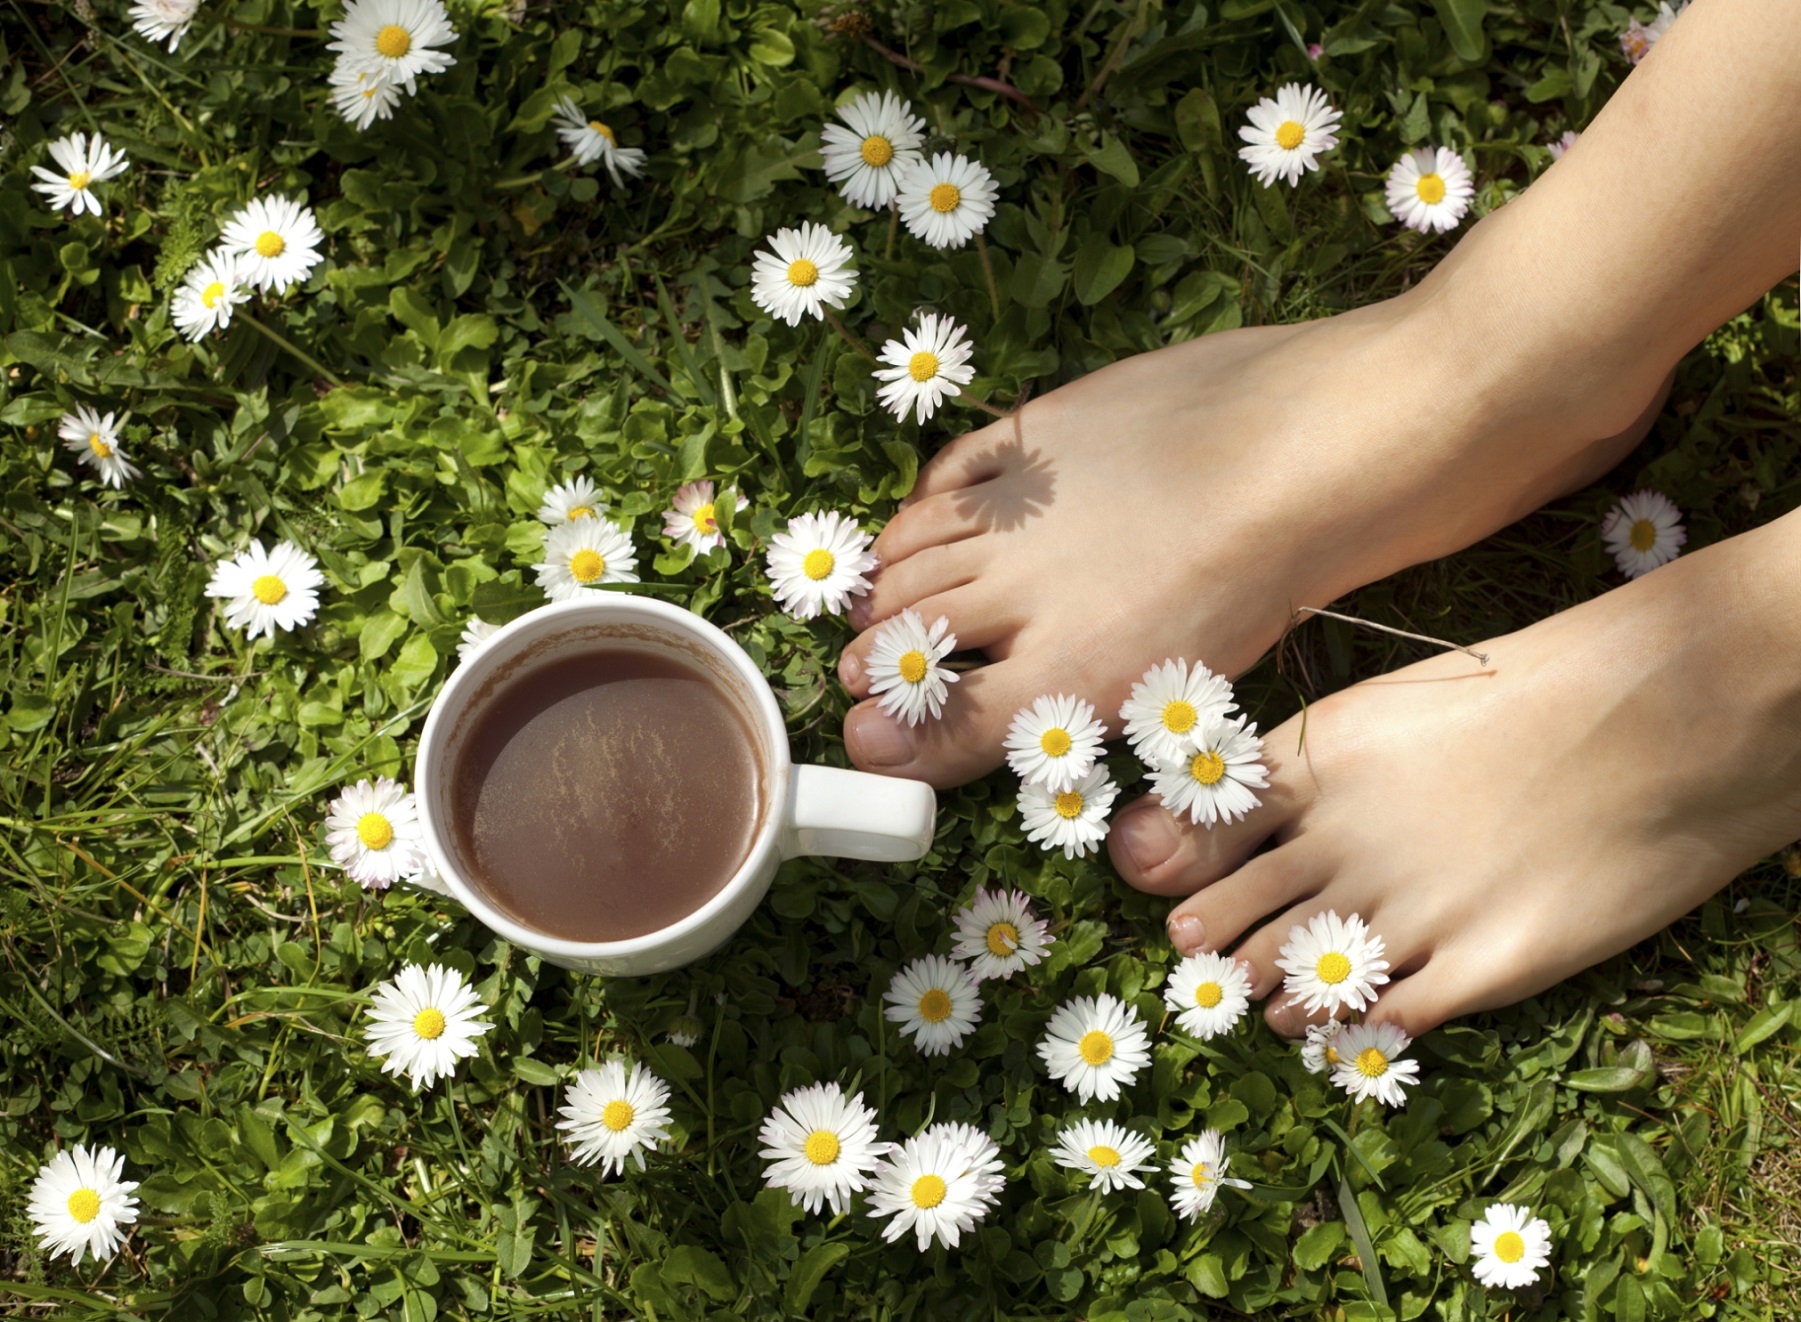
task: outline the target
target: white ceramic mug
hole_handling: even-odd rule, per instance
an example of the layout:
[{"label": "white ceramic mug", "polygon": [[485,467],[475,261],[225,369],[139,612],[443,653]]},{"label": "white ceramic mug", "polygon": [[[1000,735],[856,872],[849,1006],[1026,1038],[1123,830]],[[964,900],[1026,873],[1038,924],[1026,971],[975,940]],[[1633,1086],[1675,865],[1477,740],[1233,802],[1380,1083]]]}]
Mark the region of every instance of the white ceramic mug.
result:
[{"label": "white ceramic mug", "polygon": [[[415,785],[426,850],[437,877],[420,883],[453,896],[494,932],[549,961],[582,972],[610,975],[642,975],[679,967],[720,947],[745,922],[767,891],[779,862],[800,855],[824,855],[882,861],[904,861],[922,857],[933,839],[935,792],[925,783],[827,767],[793,765],[783,717],[769,685],[743,650],[726,634],[687,610],[644,596],[597,591],[537,609],[507,624],[450,675],[431,708],[421,737],[415,771]],[[709,675],[738,709],[753,737],[764,777],[760,824],[748,854],[732,878],[704,905],[663,929],[629,939],[603,942],[571,940],[524,925],[497,909],[473,882],[448,826],[452,813],[452,770],[462,742],[471,732],[478,698],[513,675],[597,646],[643,650],[675,656]]]}]

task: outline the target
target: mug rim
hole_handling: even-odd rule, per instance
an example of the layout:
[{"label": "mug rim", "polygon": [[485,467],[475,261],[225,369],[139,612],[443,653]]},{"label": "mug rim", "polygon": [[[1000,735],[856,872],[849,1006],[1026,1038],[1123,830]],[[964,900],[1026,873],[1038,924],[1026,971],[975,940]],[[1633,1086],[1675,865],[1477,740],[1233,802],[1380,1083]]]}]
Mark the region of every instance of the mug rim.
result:
[{"label": "mug rim", "polygon": [[[688,609],[646,595],[598,591],[577,599],[546,603],[511,620],[483,643],[481,653],[494,655],[528,626],[541,629],[548,620],[554,633],[585,619],[639,610],[673,632],[687,635],[726,662],[740,679],[763,726],[768,752],[764,820],[738,868],[704,904],[670,924],[639,936],[609,941],[581,941],[541,932],[510,918],[449,866],[450,852],[442,843],[427,784],[428,770],[433,782],[446,771],[438,744],[448,736],[441,728],[453,706],[459,715],[468,710],[468,696],[457,689],[473,685],[480,653],[450,673],[434,698],[422,730],[414,767],[416,797],[426,852],[435,871],[456,898],[496,935],[539,955],[576,960],[602,960],[644,955],[678,943],[707,926],[764,872],[770,853],[778,852],[792,762],[786,727],[770,685],[741,646],[716,626]],[[558,617],[571,617],[559,628]]]}]

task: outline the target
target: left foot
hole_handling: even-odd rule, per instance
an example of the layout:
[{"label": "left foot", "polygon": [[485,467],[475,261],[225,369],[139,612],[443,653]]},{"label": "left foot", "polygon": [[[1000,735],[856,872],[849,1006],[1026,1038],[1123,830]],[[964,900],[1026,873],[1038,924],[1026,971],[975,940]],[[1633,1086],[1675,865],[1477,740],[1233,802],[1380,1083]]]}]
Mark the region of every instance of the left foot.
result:
[{"label": "left foot", "polygon": [[[1210,831],[1178,822],[1150,797],[1117,815],[1108,845],[1122,876],[1147,892],[1189,896],[1169,917],[1170,938],[1182,953],[1231,948],[1252,967],[1256,996],[1279,992],[1278,952],[1292,926],[1326,910],[1361,915],[1386,943],[1391,978],[1369,1016],[1419,1034],[1461,1014],[1516,1002],[1653,934],[1801,832],[1801,579],[1801,511],[1770,526],[1681,558],[1637,581],[1482,647],[1489,665],[1450,652],[1329,696],[1298,717],[1265,736],[1271,785],[1246,820]],[[1307,1018],[1277,993],[1265,1013],[1278,1032],[1299,1033]]]}]

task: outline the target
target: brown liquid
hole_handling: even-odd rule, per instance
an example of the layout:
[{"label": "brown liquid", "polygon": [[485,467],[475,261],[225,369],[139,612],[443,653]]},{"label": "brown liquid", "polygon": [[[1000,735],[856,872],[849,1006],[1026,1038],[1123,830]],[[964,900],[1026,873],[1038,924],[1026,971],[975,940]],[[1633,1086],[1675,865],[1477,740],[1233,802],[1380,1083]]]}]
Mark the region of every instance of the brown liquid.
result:
[{"label": "brown liquid", "polygon": [[670,656],[599,647],[534,668],[498,686],[481,700],[452,770],[451,798],[457,850],[484,895],[516,921],[550,935],[585,941],[621,940],[655,931],[698,909],[719,891],[747,857],[761,820],[761,773],[751,732],[725,693],[703,672]]}]

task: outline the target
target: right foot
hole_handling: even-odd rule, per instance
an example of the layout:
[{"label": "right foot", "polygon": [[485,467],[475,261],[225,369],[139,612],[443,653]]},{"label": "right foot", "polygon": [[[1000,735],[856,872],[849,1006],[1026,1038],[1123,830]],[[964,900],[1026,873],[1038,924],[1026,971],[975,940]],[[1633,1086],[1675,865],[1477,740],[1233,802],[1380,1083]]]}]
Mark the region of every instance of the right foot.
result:
[{"label": "right foot", "polygon": [[[1478,343],[1428,281],[1406,296],[1324,321],[1226,332],[1124,360],[1033,401],[1017,414],[956,440],[924,467],[915,490],[875,543],[883,567],[849,616],[861,633],[839,663],[842,682],[861,702],[845,719],[846,747],[858,767],[954,787],[996,767],[1011,717],[1040,694],[1066,692],[1091,700],[1113,736],[1130,686],[1150,666],[1178,656],[1235,677],[1278,639],[1295,606],[1317,606],[1386,574],[1464,546],[1607,471],[1646,431],[1660,401],[1656,380],[1617,378],[1600,389],[1575,374],[1523,399],[1491,343]],[[878,710],[864,666],[877,623],[910,606],[929,622],[945,615],[962,648],[983,650],[991,663],[962,677],[941,720],[909,729]]]}]

